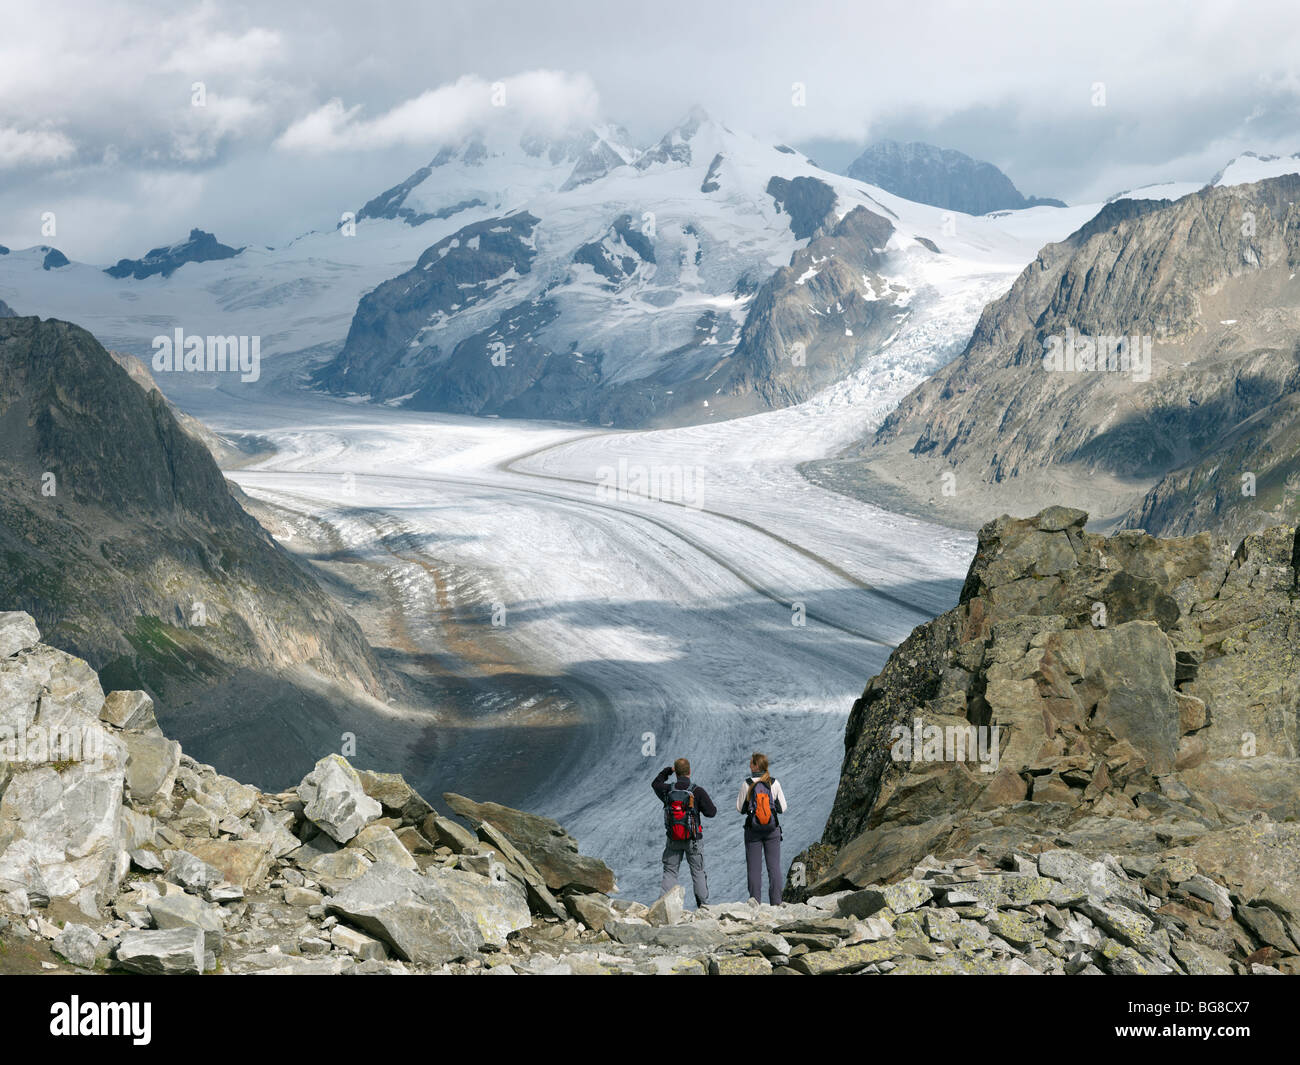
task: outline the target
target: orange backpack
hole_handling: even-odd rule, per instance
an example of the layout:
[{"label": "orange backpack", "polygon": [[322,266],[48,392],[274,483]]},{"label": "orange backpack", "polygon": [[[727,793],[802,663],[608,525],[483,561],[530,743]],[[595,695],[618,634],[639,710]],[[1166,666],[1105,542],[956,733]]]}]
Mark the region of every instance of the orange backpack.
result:
[{"label": "orange backpack", "polygon": [[752,785],[748,807],[749,824],[752,829],[762,832],[768,831],[775,827],[777,823],[772,794],[769,786],[760,780],[756,780]]}]

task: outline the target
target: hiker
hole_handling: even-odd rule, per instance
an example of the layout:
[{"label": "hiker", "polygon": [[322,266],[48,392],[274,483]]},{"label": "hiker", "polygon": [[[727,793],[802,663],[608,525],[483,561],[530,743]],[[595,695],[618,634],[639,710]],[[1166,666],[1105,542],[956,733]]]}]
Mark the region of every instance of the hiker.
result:
[{"label": "hiker", "polygon": [[761,902],[763,864],[766,863],[769,883],[769,902],[773,905],[781,905],[783,886],[780,850],[782,835],[778,815],[786,813],[787,805],[780,783],[770,775],[768,757],[756,751],[751,757],[750,774],[742,784],[736,803],[737,811],[745,815],[744,832],[749,898]]},{"label": "hiker", "polygon": [[[653,790],[663,803],[667,843],[662,857],[663,871],[661,893],[667,893],[678,881],[681,857],[685,853],[690,871],[697,907],[707,905],[708,891],[701,844],[702,832],[701,816],[712,818],[718,813],[715,805],[703,787],[693,784],[690,779],[691,766],[687,758],[678,758],[671,767],[664,768],[652,783]],[[675,772],[676,780],[670,784],[668,777]]]}]

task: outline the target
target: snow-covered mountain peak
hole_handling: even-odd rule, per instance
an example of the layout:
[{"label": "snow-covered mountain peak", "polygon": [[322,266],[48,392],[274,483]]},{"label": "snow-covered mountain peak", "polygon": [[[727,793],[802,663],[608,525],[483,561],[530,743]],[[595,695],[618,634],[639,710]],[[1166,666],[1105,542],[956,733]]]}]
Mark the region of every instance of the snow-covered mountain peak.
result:
[{"label": "snow-covered mountain peak", "polygon": [[1226,186],[1252,183],[1269,178],[1294,173],[1300,173],[1300,153],[1287,156],[1263,155],[1248,151],[1232,159],[1222,170],[1211,179],[1210,184],[1216,186]]}]

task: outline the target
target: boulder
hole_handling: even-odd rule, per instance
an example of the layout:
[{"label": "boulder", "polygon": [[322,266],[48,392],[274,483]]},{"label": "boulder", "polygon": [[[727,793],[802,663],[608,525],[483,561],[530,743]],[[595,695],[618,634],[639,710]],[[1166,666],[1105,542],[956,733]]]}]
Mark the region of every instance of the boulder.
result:
[{"label": "boulder", "polygon": [[215,889],[225,882],[225,876],[222,871],[186,850],[178,850],[172,854],[167,867],[166,880],[194,894],[206,897]]},{"label": "boulder", "polygon": [[350,848],[360,850],[372,861],[386,861],[413,871],[419,869],[413,857],[390,827],[372,823],[360,831],[347,846]]},{"label": "boulder", "polygon": [[183,927],[168,930],[130,931],[123,934],[115,956],[118,967],[134,972],[154,975],[199,974],[204,971],[204,932],[198,928]]},{"label": "boulder", "polygon": [[456,870],[434,869],[423,875],[380,861],[361,877],[335,894],[328,903],[328,910],[388,944],[402,960],[438,966],[456,958],[470,956],[485,945],[503,946],[509,933],[528,926],[531,918],[523,891],[512,884],[497,882]]},{"label": "boulder", "polygon": [[98,932],[86,925],[70,921],[55,938],[52,945],[56,952],[73,964],[83,968],[93,968],[97,960],[100,946],[103,941]]},{"label": "boulder", "polygon": [[147,806],[161,799],[169,799],[180,765],[181,745],[162,736],[141,732],[124,732],[121,738],[127,752],[125,775],[128,802]]},{"label": "boulder", "polygon": [[343,924],[337,924],[330,931],[332,945],[351,954],[359,960],[385,960],[388,955],[384,943],[364,933]]},{"label": "boulder", "polygon": [[528,859],[543,877],[549,890],[559,891],[569,887],[609,894],[616,890],[614,872],[599,859],[580,854],[577,841],[553,819],[520,811],[494,803],[478,803],[454,793],[445,793],[443,799],[454,812],[475,825],[486,821],[497,827]]},{"label": "boulder", "polygon": [[649,923],[656,926],[676,925],[681,919],[684,911],[684,889],[680,884],[675,886],[652,904],[648,917]]},{"label": "boulder", "polygon": [[567,917],[566,912],[553,895],[539,872],[525,856],[512,844],[510,840],[493,825],[487,822],[479,822],[478,829],[480,840],[495,850],[509,874],[515,877],[524,885],[529,903],[533,912],[563,920]]},{"label": "boulder", "polygon": [[100,719],[115,728],[125,730],[149,731],[157,728],[153,699],[145,691],[115,691],[107,694],[99,715]]},{"label": "boulder", "polygon": [[455,853],[459,854],[476,852],[478,848],[478,839],[472,832],[455,822],[435,814],[429,814],[422,823],[422,830],[425,837],[437,844],[447,847]]},{"label": "boulder", "polygon": [[594,893],[573,893],[564,896],[564,903],[570,914],[590,929],[601,931],[613,913],[608,896]]},{"label": "boulder", "polygon": [[180,929],[198,929],[203,932],[205,951],[221,953],[225,925],[223,912],[219,906],[204,901],[188,893],[171,893],[152,900],[146,905],[157,929],[163,930]]},{"label": "boulder", "polygon": [[0,615],[0,659],[10,657],[21,651],[35,646],[40,641],[40,633],[32,617],[28,613],[13,611],[2,611]]},{"label": "boulder", "polygon": [[93,915],[114,890],[124,870],[118,856],[124,851],[122,809],[126,755],[122,742],[97,720],[103,698],[96,674],[83,660],[40,644],[33,649],[0,659],[0,759],[4,784],[0,794],[0,894],[23,893],[31,900],[67,898],[84,912]]},{"label": "boulder", "polygon": [[407,824],[419,824],[433,812],[431,805],[418,794],[405,780],[401,774],[361,770],[359,775],[366,794],[380,803],[385,816],[398,818]]},{"label": "boulder", "polygon": [[381,816],[383,811],[380,803],[366,794],[360,776],[345,759],[338,755],[332,754],[321,759],[298,786],[298,793],[304,803],[303,816],[340,843],[347,843],[364,827]]},{"label": "boulder", "polygon": [[219,871],[224,882],[238,886],[246,893],[252,892],[264,882],[270,869],[272,857],[269,845],[263,840],[211,839],[190,841],[187,848],[189,853]]}]

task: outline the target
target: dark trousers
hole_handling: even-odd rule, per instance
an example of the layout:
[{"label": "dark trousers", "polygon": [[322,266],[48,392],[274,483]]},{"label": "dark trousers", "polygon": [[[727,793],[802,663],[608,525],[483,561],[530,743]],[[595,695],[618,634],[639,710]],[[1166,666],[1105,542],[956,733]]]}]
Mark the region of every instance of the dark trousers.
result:
[{"label": "dark trousers", "polygon": [[707,905],[708,897],[708,890],[702,850],[698,839],[685,843],[668,843],[662,855],[663,873],[660,890],[665,894],[677,884],[682,855],[686,856],[697,906]]},{"label": "dark trousers", "polygon": [[782,904],[783,876],[781,866],[781,833],[777,830],[765,835],[754,834],[747,830],[745,834],[745,846],[749,897],[762,902],[762,874],[764,862],[767,868],[769,887],[768,901],[773,905]]}]

